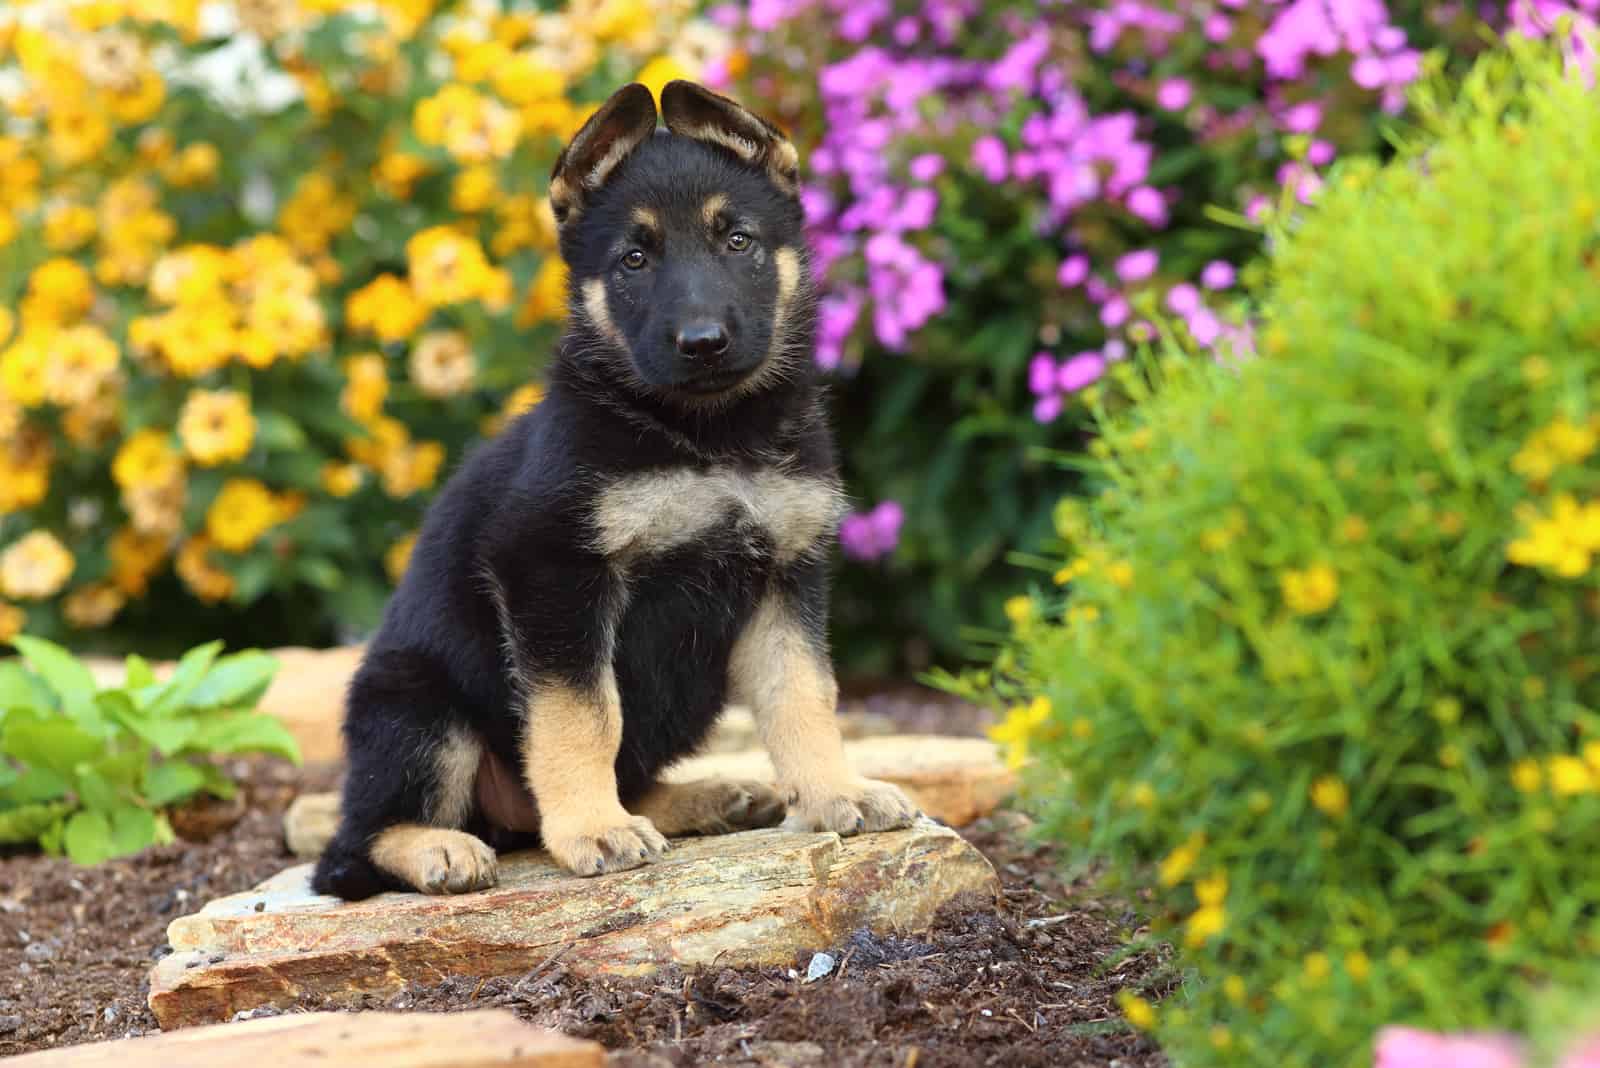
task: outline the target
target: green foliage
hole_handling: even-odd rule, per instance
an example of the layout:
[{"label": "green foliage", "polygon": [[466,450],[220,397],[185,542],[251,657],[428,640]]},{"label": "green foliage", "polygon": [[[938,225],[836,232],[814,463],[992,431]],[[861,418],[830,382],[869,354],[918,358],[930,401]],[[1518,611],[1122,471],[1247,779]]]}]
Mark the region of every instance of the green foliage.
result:
[{"label": "green foliage", "polygon": [[79,864],[92,864],[174,839],[163,810],[203,793],[232,798],[235,787],[207,757],[259,752],[299,762],[297,743],[278,720],[254,710],[277,668],[274,658],[253,650],[220,657],[221,641],[190,650],[162,682],[139,656],[128,656],[123,686],[100,690],[88,669],[64,649],[41,639],[18,637],[12,641],[22,659],[0,662],[0,845],[38,843],[51,853],[65,853]]},{"label": "green foliage", "polygon": [[1173,358],[1125,381],[1144,401],[1105,422],[1093,501],[1059,508],[1068,598],[1039,597],[1011,613],[1018,634],[992,672],[965,689],[1019,704],[996,734],[1029,763],[1028,779],[1050,835],[1156,889],[1152,905],[1193,980],[1157,1010],[1129,999],[1129,1019],[1151,1025],[1178,1065],[1368,1065],[1374,1031],[1389,1022],[1447,1030],[1529,1026],[1538,992],[1593,983],[1600,916],[1600,298],[1600,110],[1582,84],[1532,45],[1483,60],[1457,94],[1419,90],[1424,127],[1388,167],[1356,162],[1336,171],[1321,202],[1278,219],[1259,309],[1259,357],[1229,368]]}]

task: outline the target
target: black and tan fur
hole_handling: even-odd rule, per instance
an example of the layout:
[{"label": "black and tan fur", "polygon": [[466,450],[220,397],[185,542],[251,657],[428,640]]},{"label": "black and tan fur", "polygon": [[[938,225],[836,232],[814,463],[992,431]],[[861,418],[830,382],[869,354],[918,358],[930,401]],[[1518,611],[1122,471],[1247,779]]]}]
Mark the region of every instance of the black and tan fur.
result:
[{"label": "black and tan fur", "polygon": [[[631,84],[599,109],[560,156],[550,185],[563,254],[571,269],[571,311],[543,403],[470,456],[430,508],[406,575],[351,687],[345,728],[349,761],[340,829],[314,872],[316,890],[355,899],[389,888],[464,893],[495,882],[495,849],[542,843],[566,868],[585,875],[637,867],[667,850],[667,837],[771,825],[854,833],[907,825],[915,809],[897,787],[856,777],[844,763],[826,635],[827,556],[843,500],[812,358],[814,300],[802,230],[795,150],[775,128],[730,101],[683,81],[662,91],[663,132],[649,90]],[[661,770],[696,749],[728,702],[750,706],[778,774],[778,788],[736,781],[661,784]]]}]

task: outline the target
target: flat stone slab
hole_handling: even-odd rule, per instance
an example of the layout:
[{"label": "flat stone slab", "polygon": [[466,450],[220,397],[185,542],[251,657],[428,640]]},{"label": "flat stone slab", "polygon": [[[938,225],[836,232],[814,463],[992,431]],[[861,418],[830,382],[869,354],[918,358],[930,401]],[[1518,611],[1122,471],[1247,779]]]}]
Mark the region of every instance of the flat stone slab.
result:
[{"label": "flat stone slab", "polygon": [[[846,741],[846,757],[858,774],[899,784],[929,817],[952,826],[961,827],[993,811],[1015,790],[1015,775],[1005,766],[994,743],[986,740],[929,735],[884,735]],[[339,799],[336,793],[314,793],[297,796],[284,815],[285,839],[292,854],[303,859],[314,859],[331,839],[337,824]],[[666,778],[684,782],[713,776],[775,782],[773,766],[762,750],[733,753],[712,753],[683,762],[668,772]]]},{"label": "flat stone slab", "polygon": [[450,1014],[343,1013],[337,1012],[298,1013],[190,1029],[168,1034],[61,1048],[8,1059],[6,1063],[21,1068],[216,1068],[220,1065],[271,1065],[275,1068],[325,1068],[343,1065],[372,1065],[387,1068],[602,1068],[606,1060],[603,1046],[525,1024],[508,1011],[494,1009]]},{"label": "flat stone slab", "polygon": [[252,891],[219,899],[169,925],[167,938],[174,950],[152,969],[149,1005],[164,1029],[217,1021],[260,1006],[288,1008],[311,994],[339,1006],[369,994],[392,995],[412,983],[434,983],[450,976],[516,976],[558,956],[563,966],[580,975],[641,975],[671,964],[749,966],[792,964],[798,954],[837,945],[859,928],[895,934],[926,929],[941,906],[964,894],[998,902],[999,882],[987,860],[956,833],[925,818],[905,831],[851,837],[770,830],[678,841],[662,860],[633,871],[584,880],[559,869],[542,851],[502,856],[497,888],[453,898],[391,893],[353,904],[310,893],[308,864],[285,871]]}]

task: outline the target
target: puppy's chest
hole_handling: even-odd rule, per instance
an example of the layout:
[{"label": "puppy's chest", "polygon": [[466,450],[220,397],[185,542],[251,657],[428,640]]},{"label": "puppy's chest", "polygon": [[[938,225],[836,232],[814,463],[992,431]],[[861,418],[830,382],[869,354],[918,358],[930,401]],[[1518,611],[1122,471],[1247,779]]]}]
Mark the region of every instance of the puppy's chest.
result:
[{"label": "puppy's chest", "polygon": [[623,476],[603,488],[596,499],[594,522],[597,545],[606,557],[624,568],[682,550],[703,547],[712,552],[729,552],[782,565],[822,553],[844,510],[844,498],[836,480],[770,469],[713,468],[705,469],[674,468]]}]

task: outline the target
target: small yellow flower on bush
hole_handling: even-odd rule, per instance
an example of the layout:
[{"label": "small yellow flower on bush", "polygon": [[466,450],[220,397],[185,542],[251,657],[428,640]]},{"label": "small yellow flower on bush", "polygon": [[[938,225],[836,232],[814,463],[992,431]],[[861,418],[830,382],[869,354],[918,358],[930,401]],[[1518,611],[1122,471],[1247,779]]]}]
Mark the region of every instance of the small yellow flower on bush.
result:
[{"label": "small yellow flower on bush", "polygon": [[1140,1030],[1149,1031],[1155,1027],[1157,1017],[1155,1008],[1149,1001],[1125,990],[1118,993],[1117,998],[1118,1003],[1130,1025]]},{"label": "small yellow flower on bush", "polygon": [[395,543],[386,551],[384,559],[386,569],[392,581],[398,583],[408,568],[411,556],[415,546],[416,533],[407,535]]},{"label": "small yellow flower on bush", "polygon": [[1347,813],[1349,806],[1349,795],[1348,788],[1343,780],[1333,775],[1323,775],[1313,782],[1310,789],[1310,794],[1313,805],[1324,814],[1335,819],[1341,818]]},{"label": "small yellow flower on bush", "polygon": [[203,466],[213,466],[241,459],[249,451],[255,437],[256,423],[247,397],[234,391],[195,390],[191,392],[179,416],[178,431],[188,456]]},{"label": "small yellow flower on bush", "polygon": [[1027,764],[1030,741],[1043,733],[1051,717],[1052,709],[1050,700],[1040,695],[1027,704],[1013,707],[1002,722],[989,728],[988,736],[1004,748],[1007,765],[1014,771]]},{"label": "small yellow flower on bush", "polygon": [[1571,494],[1562,494],[1553,501],[1548,515],[1541,515],[1532,508],[1525,509],[1521,516],[1526,534],[1509,543],[1506,554],[1511,562],[1524,566],[1541,568],[1563,578],[1577,578],[1588,572],[1594,555],[1600,552],[1600,499],[1580,504]]},{"label": "small yellow flower on bush", "polygon": [[74,570],[75,562],[73,555],[51,532],[36,529],[0,552],[0,594],[13,599],[42,599],[54,595],[64,587]]},{"label": "small yellow flower on bush", "polygon": [[1302,570],[1287,570],[1281,573],[1279,579],[1285,605],[1296,615],[1315,615],[1324,612],[1332,606],[1337,599],[1339,591],[1339,581],[1337,573],[1327,564],[1316,564]]},{"label": "small yellow flower on bush", "polygon": [[264,533],[280,521],[282,510],[278,500],[270,490],[256,479],[231,479],[225,483],[207,512],[206,529],[211,541],[219,548],[240,554],[251,548]]}]

